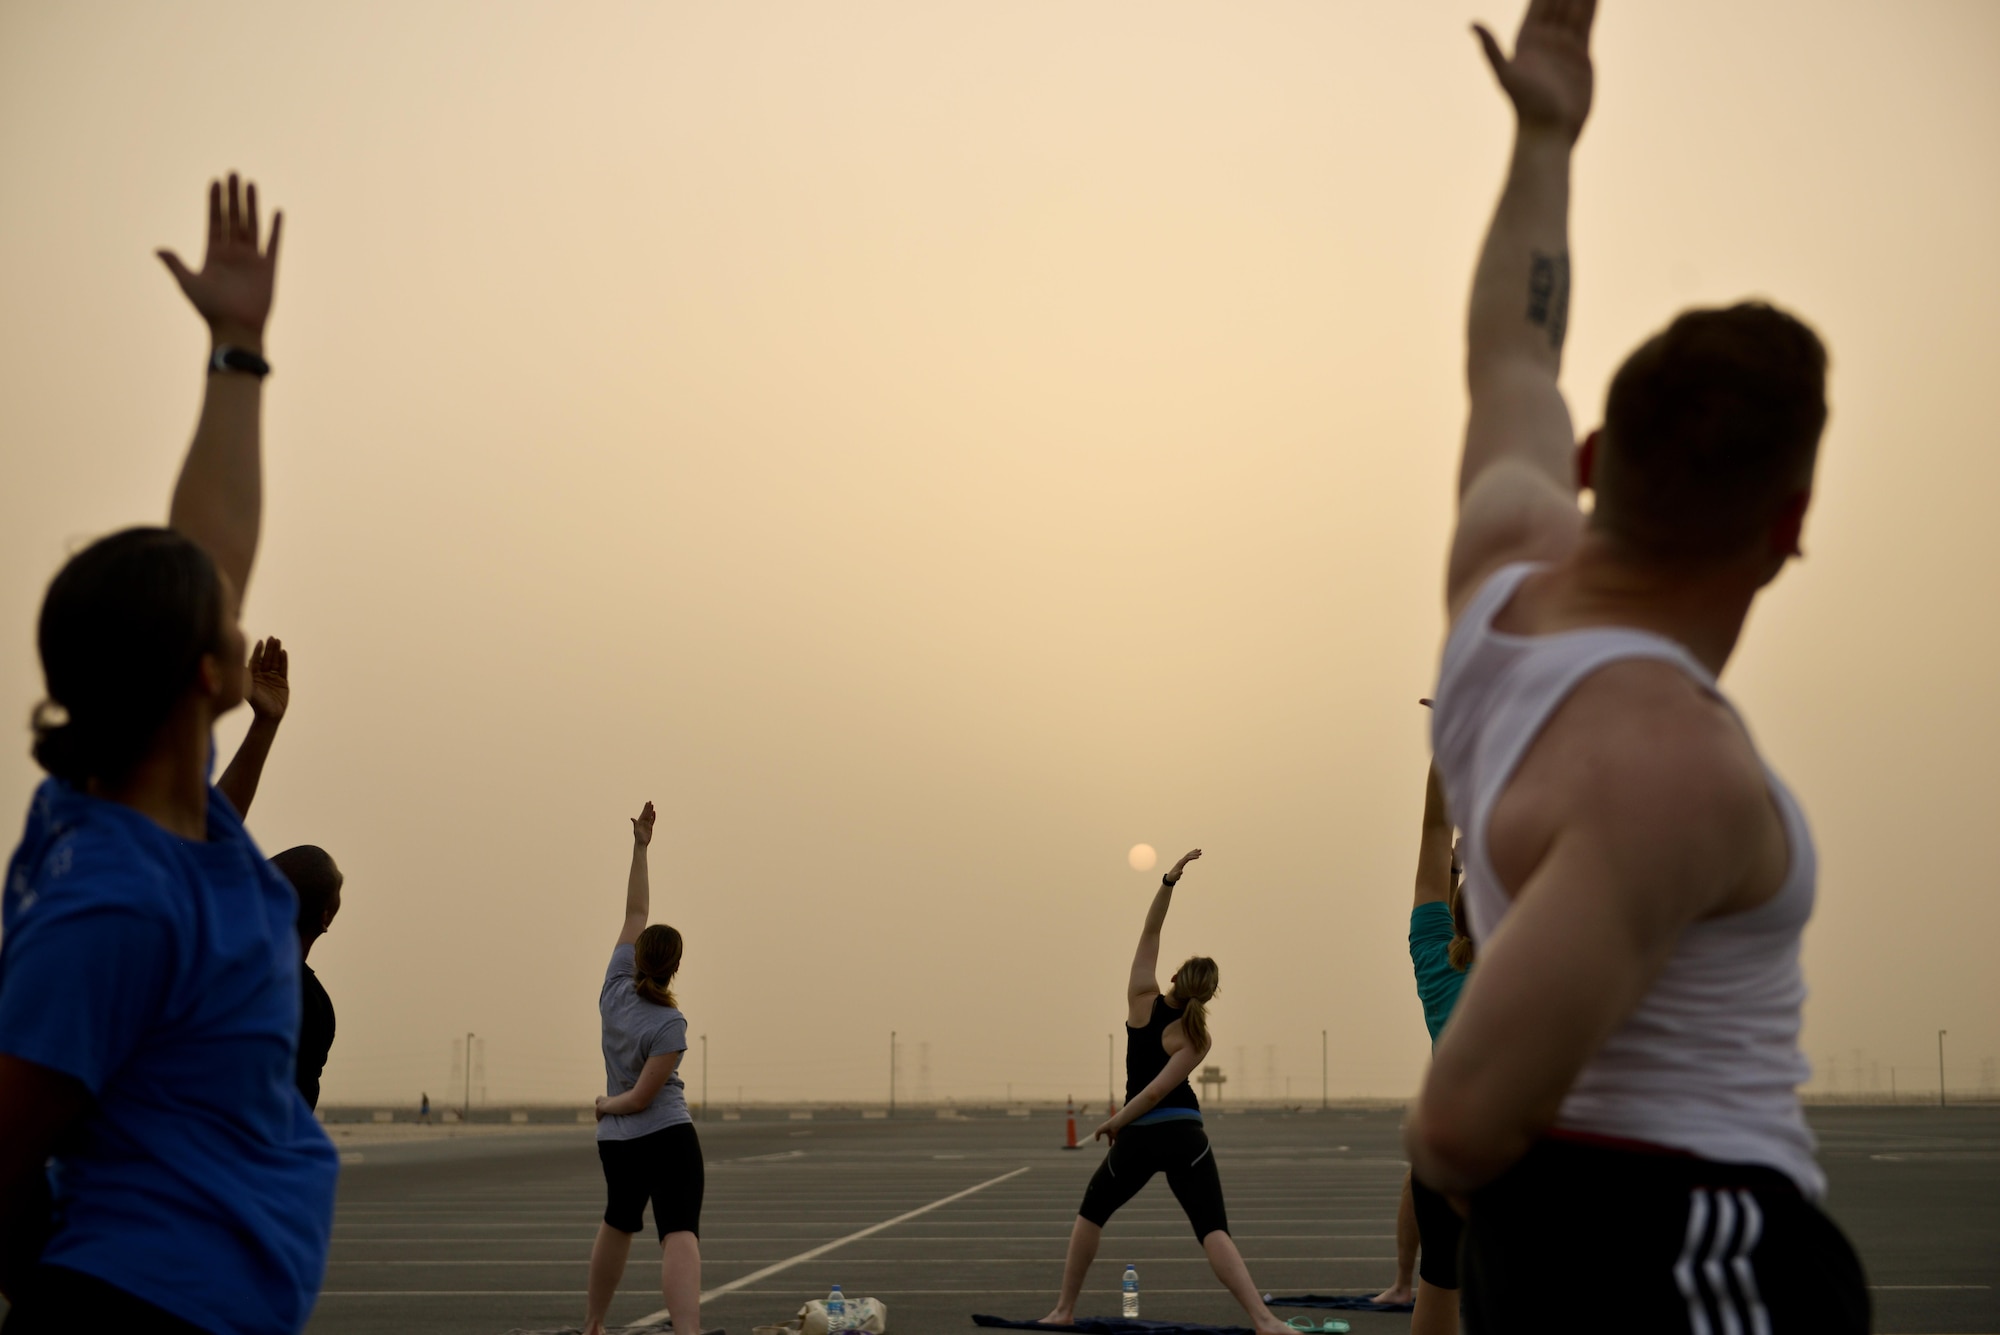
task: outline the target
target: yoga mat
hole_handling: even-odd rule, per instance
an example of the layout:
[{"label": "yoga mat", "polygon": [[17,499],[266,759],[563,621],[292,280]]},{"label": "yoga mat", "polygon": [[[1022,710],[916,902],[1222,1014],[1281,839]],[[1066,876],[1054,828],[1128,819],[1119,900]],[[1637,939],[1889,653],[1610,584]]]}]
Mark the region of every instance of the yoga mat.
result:
[{"label": "yoga mat", "polygon": [[1291,1296],[1279,1296],[1265,1295],[1264,1300],[1269,1307],[1312,1308],[1343,1311],[1406,1313],[1413,1311],[1413,1303],[1397,1304],[1379,1304],[1367,1298],[1350,1295],[1335,1296],[1312,1294]]},{"label": "yoga mat", "polygon": [[974,1314],[972,1320],[977,1326],[1013,1329],[1078,1332],[1082,1335],[1255,1335],[1251,1328],[1115,1318],[1079,1318],[1068,1326],[1044,1325],[1034,1321],[1012,1320],[990,1315]]}]

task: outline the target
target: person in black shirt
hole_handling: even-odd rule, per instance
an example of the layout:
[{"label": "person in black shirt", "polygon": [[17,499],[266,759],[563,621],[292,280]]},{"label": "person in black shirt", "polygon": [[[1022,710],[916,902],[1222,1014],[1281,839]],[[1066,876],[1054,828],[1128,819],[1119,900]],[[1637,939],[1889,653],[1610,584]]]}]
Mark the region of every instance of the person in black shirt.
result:
[{"label": "person in black shirt", "polygon": [[297,1059],[296,1081],[309,1106],[316,1108],[320,1091],[320,1079],[335,1036],[335,1015],[331,999],[306,960],[314,942],[328,930],[340,907],[344,876],[326,850],[312,845],[302,845],[282,851],[269,860],[291,883],[299,896],[298,932],[301,951],[302,1012]]},{"label": "person in black shirt", "polygon": [[1163,990],[1157,978],[1161,935],[1174,890],[1188,864],[1202,855],[1199,849],[1188,852],[1166,873],[1149,909],[1127,983],[1126,1101],[1092,1136],[1110,1141],[1109,1153],[1089,1183],[1072,1229],[1057,1307],[1040,1323],[1065,1327],[1074,1321],[1076,1304],[1108,1219],[1157,1174],[1164,1173],[1217,1277],[1252,1318],[1257,1335],[1287,1335],[1292,1329],[1266,1307],[1230,1234],[1220,1178],[1189,1076],[1211,1048],[1206,1007],[1219,988],[1219,971],[1213,959],[1199,955],[1184,961]]}]

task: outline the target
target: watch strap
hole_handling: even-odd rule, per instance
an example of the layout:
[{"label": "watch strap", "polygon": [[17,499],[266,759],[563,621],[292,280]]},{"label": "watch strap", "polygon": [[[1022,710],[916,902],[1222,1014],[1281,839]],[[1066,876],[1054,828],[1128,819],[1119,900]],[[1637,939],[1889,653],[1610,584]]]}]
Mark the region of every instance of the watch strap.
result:
[{"label": "watch strap", "polygon": [[214,349],[208,362],[208,370],[212,373],[243,373],[262,379],[270,373],[271,367],[263,357],[247,350],[228,345],[218,345]]}]

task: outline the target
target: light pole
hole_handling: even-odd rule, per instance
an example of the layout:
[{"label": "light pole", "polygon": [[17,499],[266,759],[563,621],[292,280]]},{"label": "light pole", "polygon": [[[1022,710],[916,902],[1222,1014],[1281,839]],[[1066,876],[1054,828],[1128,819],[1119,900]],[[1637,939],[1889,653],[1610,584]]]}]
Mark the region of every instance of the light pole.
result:
[{"label": "light pole", "polygon": [[472,1047],[474,1035],[471,1031],[466,1034],[465,1065],[465,1078],[464,1101],[462,1107],[462,1120],[469,1122],[469,1099],[472,1058]]},{"label": "light pole", "polygon": [[1328,1110],[1328,1091],[1327,1030],[1323,1029],[1322,1034],[1322,1111]]},{"label": "light pole", "polygon": [[707,1036],[703,1033],[700,1037],[702,1052],[701,1120],[707,1120],[707,1076],[708,1072],[707,1059]]},{"label": "light pole", "polygon": [[1116,1111],[1115,1095],[1113,1050],[1113,1035],[1107,1033],[1107,1105],[1106,1114],[1108,1118]]},{"label": "light pole", "polygon": [[1947,1031],[1941,1028],[1938,1032],[1938,1049],[1940,1084],[1939,1101],[1941,1109],[1946,1106],[1945,1070],[1944,1061],[1944,1039]]},{"label": "light pole", "polygon": [[896,1046],[897,1032],[892,1030],[890,1047],[889,1086],[889,1098],[888,1117],[893,1118],[895,1107],[896,1085]]}]

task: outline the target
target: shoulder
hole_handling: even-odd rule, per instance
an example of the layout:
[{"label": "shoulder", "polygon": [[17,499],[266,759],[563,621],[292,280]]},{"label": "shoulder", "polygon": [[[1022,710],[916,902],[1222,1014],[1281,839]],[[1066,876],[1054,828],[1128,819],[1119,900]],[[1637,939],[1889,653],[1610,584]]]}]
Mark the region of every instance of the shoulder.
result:
[{"label": "shoulder", "polygon": [[51,794],[45,784],[8,877],[6,906],[9,930],[52,915],[107,911],[162,918],[177,918],[180,898],[174,891],[183,875],[164,846],[165,832],[155,832],[146,820],[111,803],[72,792]]},{"label": "shoulder", "polygon": [[1766,779],[1750,740],[1730,708],[1711,691],[1674,664],[1660,660],[1636,659],[1614,662],[1585,679],[1552,720],[1546,734],[1574,761],[1565,768],[1580,797],[1601,812],[1634,814],[1635,805],[1657,815],[1690,814],[1721,815],[1765,803]]},{"label": "shoulder", "polygon": [[1746,872],[1774,815],[1764,771],[1742,726],[1727,705],[1674,664],[1656,660],[1626,660],[1609,665],[1582,682],[1534,744],[1494,816],[1518,796],[1550,815],[1543,828],[1548,840],[1566,839],[1604,867],[1621,869],[1614,883],[1652,886],[1696,909],[1731,892]]},{"label": "shoulder", "polygon": [[1431,900],[1416,906],[1412,911],[1410,921],[1410,939],[1413,946],[1442,939],[1447,943],[1456,934],[1449,907],[1443,900]]},{"label": "shoulder", "polygon": [[1485,467],[1462,496],[1448,559],[1447,574],[1447,607],[1454,622],[1487,579],[1503,566],[1521,561],[1552,562],[1565,558],[1576,546],[1583,532],[1583,518],[1573,493],[1566,494],[1543,472],[1523,462],[1502,460]]}]

